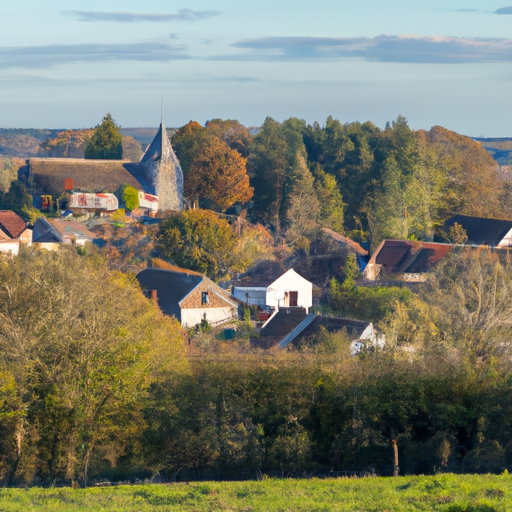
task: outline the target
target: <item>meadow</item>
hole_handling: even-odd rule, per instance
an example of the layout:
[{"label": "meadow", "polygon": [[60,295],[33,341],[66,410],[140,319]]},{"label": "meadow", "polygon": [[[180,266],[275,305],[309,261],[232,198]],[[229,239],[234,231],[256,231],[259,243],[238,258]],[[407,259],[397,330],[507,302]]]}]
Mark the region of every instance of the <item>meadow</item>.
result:
[{"label": "meadow", "polygon": [[22,511],[83,512],[108,510],[114,512],[199,511],[294,511],[363,511],[368,512],[405,511],[487,512],[512,510],[512,478],[507,474],[499,475],[466,475],[440,474],[435,476],[421,476],[390,478],[373,477],[365,478],[310,479],[306,480],[288,479],[266,479],[259,481],[233,482],[205,482],[102,487],[83,489],[61,488],[5,488],[0,490],[0,512]]}]

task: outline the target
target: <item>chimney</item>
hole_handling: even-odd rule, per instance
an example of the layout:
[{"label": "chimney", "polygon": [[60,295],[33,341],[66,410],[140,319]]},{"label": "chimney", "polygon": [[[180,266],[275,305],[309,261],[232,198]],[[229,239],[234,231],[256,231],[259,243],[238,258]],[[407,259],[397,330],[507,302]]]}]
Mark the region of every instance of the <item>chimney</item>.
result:
[{"label": "chimney", "polygon": [[157,298],[157,290],[155,289],[153,290],[151,290],[151,299],[156,303],[158,303]]}]

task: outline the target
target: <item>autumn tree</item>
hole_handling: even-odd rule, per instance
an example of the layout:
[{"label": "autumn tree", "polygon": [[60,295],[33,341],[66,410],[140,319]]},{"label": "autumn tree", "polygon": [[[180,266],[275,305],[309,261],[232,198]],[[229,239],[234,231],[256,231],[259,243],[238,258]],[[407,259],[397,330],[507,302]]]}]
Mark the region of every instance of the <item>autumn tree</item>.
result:
[{"label": "autumn tree", "polygon": [[503,192],[503,182],[499,179],[498,168],[497,164],[481,144],[469,138],[439,126],[435,126],[429,131],[425,133],[425,139],[436,154],[448,176],[451,190],[449,209],[450,213],[458,213],[486,217],[503,218],[504,211],[511,212],[508,208],[508,201],[504,201]]},{"label": "autumn tree", "polygon": [[179,161],[185,175],[186,176],[190,170],[191,162],[198,148],[198,141],[202,136],[204,132],[204,128],[196,121],[191,121],[179,129],[178,129],[172,138],[171,142]]},{"label": "autumn tree", "polygon": [[123,138],[119,127],[115,122],[110,113],[107,113],[104,117],[101,124],[97,125],[90,141],[85,150],[85,159],[111,159],[118,160],[122,159],[123,150],[122,146]]},{"label": "autumn tree", "polygon": [[227,143],[215,136],[206,133],[201,139],[201,144],[196,147],[197,151],[190,161],[190,167],[185,180],[185,194],[193,203],[196,199],[200,205],[210,205],[221,210],[225,210],[236,202],[246,203],[253,197],[253,189],[250,185],[246,167],[246,160],[236,151],[230,148]]},{"label": "autumn tree", "polygon": [[206,128],[208,132],[216,136],[226,142],[230,148],[237,151],[242,157],[247,158],[249,157],[252,145],[252,136],[250,130],[244,126],[237,120],[232,120],[212,119],[206,123]]},{"label": "autumn tree", "polygon": [[13,413],[9,429],[4,433],[17,449],[0,454],[9,470],[3,481],[31,483],[35,475],[50,480],[61,479],[74,480],[78,478],[86,485],[89,475],[115,466],[122,455],[133,450],[146,426],[143,413],[152,385],[184,368],[183,343],[179,324],[174,320],[164,317],[155,304],[145,298],[133,278],[107,269],[104,261],[80,256],[70,247],[58,252],[39,251],[33,248],[21,248],[19,256],[3,259],[0,268],[0,393],[10,394],[9,403]]}]

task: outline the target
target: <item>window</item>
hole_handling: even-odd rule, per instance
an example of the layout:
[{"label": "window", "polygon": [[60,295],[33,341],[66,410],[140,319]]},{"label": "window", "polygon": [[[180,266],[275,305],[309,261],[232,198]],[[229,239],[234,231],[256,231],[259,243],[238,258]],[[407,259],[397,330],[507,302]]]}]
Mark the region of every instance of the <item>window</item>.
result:
[{"label": "window", "polygon": [[202,292],[201,296],[201,300],[202,304],[208,304],[209,302],[209,297],[208,292]]}]

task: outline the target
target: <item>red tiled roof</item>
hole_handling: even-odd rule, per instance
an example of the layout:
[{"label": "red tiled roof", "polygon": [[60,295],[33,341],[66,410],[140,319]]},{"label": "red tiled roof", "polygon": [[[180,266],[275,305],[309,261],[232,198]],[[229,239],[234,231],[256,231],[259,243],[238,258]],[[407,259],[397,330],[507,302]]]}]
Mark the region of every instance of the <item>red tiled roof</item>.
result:
[{"label": "red tiled roof", "polygon": [[454,246],[450,244],[446,244],[407,240],[383,240],[370,259],[369,264],[378,264],[385,273],[421,273],[425,272],[433,265],[445,257],[452,250]]},{"label": "red tiled roof", "polygon": [[14,212],[9,210],[0,210],[0,229],[6,233],[10,238],[15,239],[19,237],[27,228],[27,223],[20,217]]}]

